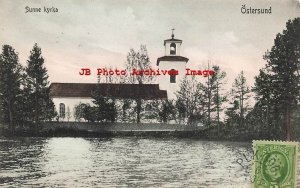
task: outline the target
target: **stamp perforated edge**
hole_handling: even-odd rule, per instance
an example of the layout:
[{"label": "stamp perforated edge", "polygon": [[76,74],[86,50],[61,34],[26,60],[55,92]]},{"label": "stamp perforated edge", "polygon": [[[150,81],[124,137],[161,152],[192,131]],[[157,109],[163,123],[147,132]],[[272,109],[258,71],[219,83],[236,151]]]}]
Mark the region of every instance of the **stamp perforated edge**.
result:
[{"label": "stamp perforated edge", "polygon": [[[297,187],[297,166],[299,158],[299,148],[300,142],[296,141],[290,141],[270,140],[253,140],[252,143],[253,154],[252,169],[251,178],[255,177],[255,163],[254,161],[255,157],[256,149],[255,145],[258,144],[270,144],[285,145],[296,146],[296,151],[295,153],[296,155],[294,163],[296,167],[294,172],[295,182],[294,181],[295,188]],[[252,183],[252,187],[254,188],[255,181],[253,179]]]}]

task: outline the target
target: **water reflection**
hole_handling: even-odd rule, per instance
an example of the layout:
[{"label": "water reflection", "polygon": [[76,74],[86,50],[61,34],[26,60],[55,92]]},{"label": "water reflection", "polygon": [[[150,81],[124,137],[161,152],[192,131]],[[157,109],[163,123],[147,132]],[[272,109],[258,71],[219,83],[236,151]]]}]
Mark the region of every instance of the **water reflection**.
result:
[{"label": "water reflection", "polygon": [[7,187],[33,186],[40,187],[215,187],[250,187],[250,174],[236,162],[237,158],[244,152],[251,147],[251,143],[219,142],[212,142],[187,139],[152,139],[130,138],[117,138],[103,139],[91,138],[87,139],[81,138],[15,138],[13,139],[4,139],[0,140],[0,187]]},{"label": "water reflection", "polygon": [[90,167],[93,161],[91,159],[90,142],[82,138],[50,138],[45,142],[44,147],[44,154],[42,159],[43,161],[43,166],[42,171],[48,175],[39,179],[35,184],[40,185],[48,186],[53,184],[53,182],[60,182],[60,185],[66,187],[72,187],[74,182],[79,186],[82,178],[84,180],[86,172]]},{"label": "water reflection", "polygon": [[45,175],[41,169],[42,163],[40,163],[40,156],[43,155],[43,150],[42,148],[44,144],[44,140],[40,139],[30,138],[22,138],[14,140],[6,140],[0,139],[0,178],[1,176],[0,182],[1,184],[18,186],[31,180],[32,179],[38,179]]}]

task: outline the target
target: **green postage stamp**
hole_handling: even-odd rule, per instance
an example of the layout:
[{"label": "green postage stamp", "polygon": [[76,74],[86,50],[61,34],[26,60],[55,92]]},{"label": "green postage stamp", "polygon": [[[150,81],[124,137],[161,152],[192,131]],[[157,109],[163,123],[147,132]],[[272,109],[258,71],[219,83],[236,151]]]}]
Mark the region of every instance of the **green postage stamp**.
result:
[{"label": "green postage stamp", "polygon": [[297,170],[298,148],[298,142],[293,142],[271,141],[253,141],[254,156],[253,159],[253,168],[252,172],[253,180],[253,188],[296,188],[297,178]]}]

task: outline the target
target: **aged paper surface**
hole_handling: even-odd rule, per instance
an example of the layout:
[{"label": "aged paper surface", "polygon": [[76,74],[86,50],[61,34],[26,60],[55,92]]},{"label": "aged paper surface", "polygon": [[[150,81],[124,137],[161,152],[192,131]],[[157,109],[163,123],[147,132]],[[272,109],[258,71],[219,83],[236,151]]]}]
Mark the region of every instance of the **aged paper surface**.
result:
[{"label": "aged paper surface", "polygon": [[298,143],[300,136],[300,0],[294,0],[163,0],[70,0],[66,1],[52,0],[18,0],[14,1],[0,0],[0,168],[0,187],[214,187],[300,187]]}]

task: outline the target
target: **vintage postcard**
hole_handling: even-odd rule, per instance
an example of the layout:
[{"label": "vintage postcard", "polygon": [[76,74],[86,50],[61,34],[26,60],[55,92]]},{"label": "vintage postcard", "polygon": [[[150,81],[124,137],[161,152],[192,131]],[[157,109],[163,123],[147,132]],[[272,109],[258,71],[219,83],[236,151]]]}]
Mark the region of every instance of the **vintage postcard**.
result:
[{"label": "vintage postcard", "polygon": [[87,0],[13,0],[0,0],[0,187],[167,187],[178,188],[185,187],[222,188],[291,188],[300,187],[300,168],[298,146],[300,139],[300,0]]}]

